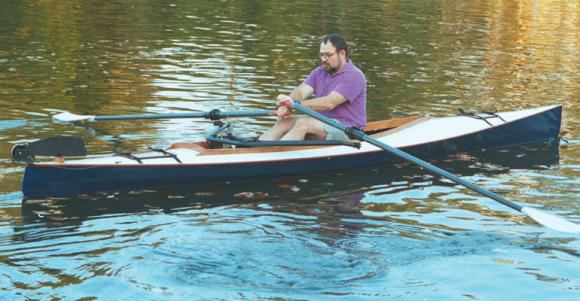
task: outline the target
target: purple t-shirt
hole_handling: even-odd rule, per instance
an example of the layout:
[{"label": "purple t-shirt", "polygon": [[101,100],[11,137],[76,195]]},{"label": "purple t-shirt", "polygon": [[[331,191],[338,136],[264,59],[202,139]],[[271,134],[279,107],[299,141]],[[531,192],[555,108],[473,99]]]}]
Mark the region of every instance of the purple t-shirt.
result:
[{"label": "purple t-shirt", "polygon": [[335,91],[345,97],[347,101],[331,110],[321,113],[328,117],[336,119],[348,126],[355,127],[363,129],[366,125],[366,80],[362,71],[355,66],[349,61],[346,66],[336,73],[332,75],[325,70],[322,65],[312,71],[303,83],[313,88],[316,97],[321,97],[326,96]]}]

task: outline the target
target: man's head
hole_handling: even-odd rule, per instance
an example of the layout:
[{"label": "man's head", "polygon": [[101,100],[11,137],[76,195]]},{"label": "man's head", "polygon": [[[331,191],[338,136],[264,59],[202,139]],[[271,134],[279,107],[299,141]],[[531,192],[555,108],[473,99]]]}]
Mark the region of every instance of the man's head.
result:
[{"label": "man's head", "polygon": [[345,39],[341,36],[337,34],[327,34],[322,38],[320,48],[320,57],[323,65],[327,72],[334,73],[341,69],[341,67],[345,65],[347,61],[348,51],[347,43]]}]

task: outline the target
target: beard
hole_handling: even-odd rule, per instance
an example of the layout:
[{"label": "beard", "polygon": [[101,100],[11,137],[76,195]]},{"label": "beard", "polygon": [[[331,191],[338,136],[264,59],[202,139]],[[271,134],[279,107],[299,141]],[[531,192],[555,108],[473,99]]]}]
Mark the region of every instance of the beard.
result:
[{"label": "beard", "polygon": [[322,65],[326,71],[327,72],[331,74],[334,74],[339,71],[341,66],[342,68],[342,65],[340,61],[338,61],[336,67],[332,67],[329,63],[322,63]]},{"label": "beard", "polygon": [[338,70],[338,68],[332,67],[328,64],[324,63],[326,64],[323,64],[323,66],[326,72],[329,72],[327,73],[333,74],[337,72]]}]

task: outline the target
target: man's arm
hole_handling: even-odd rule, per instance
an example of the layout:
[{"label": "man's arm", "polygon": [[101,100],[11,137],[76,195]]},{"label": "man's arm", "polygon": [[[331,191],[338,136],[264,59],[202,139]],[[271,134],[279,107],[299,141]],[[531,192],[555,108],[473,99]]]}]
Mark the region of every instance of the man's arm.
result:
[{"label": "man's arm", "polygon": [[301,101],[305,100],[312,96],[314,93],[314,89],[310,86],[306,84],[303,83],[298,86],[291,92],[289,96],[293,99]]},{"label": "man's arm", "polygon": [[302,101],[302,104],[315,111],[319,112],[323,112],[331,110],[340,105],[346,102],[348,100],[344,96],[337,92],[333,90],[329,95],[322,97],[315,98]]},{"label": "man's arm", "polygon": [[[347,99],[341,94],[335,91],[326,96],[311,99],[307,99],[314,94],[314,89],[310,86],[303,83],[295,88],[290,94],[289,97],[294,100],[299,100],[304,105],[315,111],[322,112],[331,110],[347,101]],[[281,109],[283,111],[278,112],[279,116],[285,116],[291,113],[282,106]],[[282,94],[277,97],[278,103],[284,99],[288,96]]]},{"label": "man's arm", "polygon": [[[303,83],[298,86],[290,93],[289,97],[295,100],[298,100],[302,102],[302,104],[314,110],[319,112],[328,111],[333,109],[337,106],[347,101],[345,97],[339,93],[335,91],[332,92],[327,96],[310,99],[307,99],[314,94],[314,89],[310,86]],[[279,100],[283,99],[286,95],[280,95],[283,97],[279,97]]]},{"label": "man's arm", "polygon": [[[320,112],[328,111],[333,109],[337,106],[347,101],[345,97],[339,93],[335,91],[332,92],[327,96],[310,99],[306,99],[308,96],[312,95],[314,90],[308,85],[302,84],[293,91],[289,96],[293,100],[300,100],[302,104],[308,107],[313,110]],[[288,97],[287,95],[281,94],[277,98],[280,111],[278,113],[279,116],[286,116],[290,114],[290,112],[286,106],[288,104],[281,105],[281,101]],[[306,98],[301,98],[305,96]]]}]

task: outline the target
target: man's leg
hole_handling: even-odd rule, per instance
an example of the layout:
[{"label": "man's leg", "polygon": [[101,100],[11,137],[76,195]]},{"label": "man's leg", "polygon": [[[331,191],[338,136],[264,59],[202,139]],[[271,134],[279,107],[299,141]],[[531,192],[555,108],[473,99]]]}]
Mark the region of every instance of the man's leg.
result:
[{"label": "man's leg", "polygon": [[264,141],[274,140],[278,140],[282,137],[293,127],[296,122],[297,117],[290,117],[288,118],[283,118],[278,121],[274,126],[262,134],[258,139]]},{"label": "man's leg", "polygon": [[311,136],[313,140],[324,140],[326,135],[326,131],[323,123],[313,118],[309,117],[302,117],[297,119],[293,127],[288,130],[285,135],[282,136],[281,140],[303,140],[307,135]]}]

